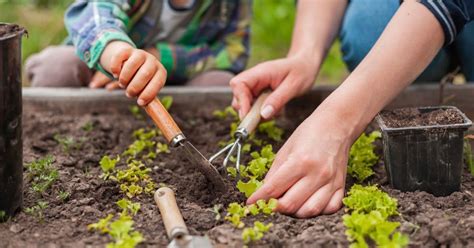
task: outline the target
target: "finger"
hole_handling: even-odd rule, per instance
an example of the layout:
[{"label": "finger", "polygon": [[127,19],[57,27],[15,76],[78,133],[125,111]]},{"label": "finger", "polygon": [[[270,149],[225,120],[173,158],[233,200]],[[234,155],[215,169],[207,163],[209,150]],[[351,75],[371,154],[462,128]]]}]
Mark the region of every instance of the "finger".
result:
[{"label": "finger", "polygon": [[251,103],[253,99],[253,96],[250,89],[249,89],[247,85],[238,81],[234,81],[234,79],[230,80],[230,85],[239,108],[237,109],[239,114],[240,119],[243,119],[250,109]]},{"label": "finger", "polygon": [[316,216],[322,213],[334,192],[333,193],[332,184],[326,184],[313,194],[301,207],[296,213],[295,216],[299,218],[307,218]]},{"label": "finger", "polygon": [[286,103],[296,95],[299,90],[298,87],[295,87],[295,82],[291,76],[287,76],[278,87],[274,88],[272,93],[268,96],[263,105],[261,111],[261,116],[265,119],[270,119],[274,117],[283,107]]},{"label": "finger", "polygon": [[111,65],[110,68],[111,72],[115,78],[118,78],[118,75],[121,73],[122,67],[125,61],[129,59],[133,51],[133,49],[126,49],[121,52],[113,56],[112,57],[110,63],[111,61]]},{"label": "finger", "polygon": [[102,88],[112,81],[108,77],[102,73],[98,71],[98,72],[95,73],[89,85],[90,88]]},{"label": "finger", "polygon": [[132,54],[130,58],[123,64],[123,67],[120,72],[119,81],[119,85],[124,88],[127,87],[130,82],[134,76],[140,68],[145,62],[146,61],[146,57],[145,53],[137,52]]},{"label": "finger", "polygon": [[287,158],[289,159],[279,169],[272,177],[267,178],[262,186],[247,199],[247,204],[252,204],[261,199],[267,200],[271,198],[278,198],[290,188],[294,184],[303,177],[304,173],[295,166],[297,161],[291,158]]},{"label": "finger", "polygon": [[296,183],[278,200],[278,204],[277,211],[284,214],[295,214],[312,195],[314,193],[325,183],[320,180],[314,180],[308,177],[304,177]]},{"label": "finger", "polygon": [[138,105],[143,106],[147,105],[149,103],[153,100],[164,85],[166,80],[166,70],[162,67],[153,77],[140,95],[138,100],[137,101]]},{"label": "finger", "polygon": [[107,84],[105,88],[110,91],[115,90],[120,88],[119,83],[118,85],[118,81],[114,81],[112,82],[108,84]]},{"label": "finger", "polygon": [[342,189],[339,189],[332,195],[330,200],[326,207],[325,208],[322,213],[325,214],[332,214],[338,211],[342,206],[342,200],[344,196],[344,188],[340,188]]},{"label": "finger", "polygon": [[147,60],[140,68],[135,75],[128,85],[126,90],[127,96],[132,97],[138,96],[140,94],[157,72],[158,68],[157,62],[154,60]]},{"label": "finger", "polygon": [[240,108],[240,107],[236,98],[234,97],[233,97],[231,105],[234,109],[238,111]]}]

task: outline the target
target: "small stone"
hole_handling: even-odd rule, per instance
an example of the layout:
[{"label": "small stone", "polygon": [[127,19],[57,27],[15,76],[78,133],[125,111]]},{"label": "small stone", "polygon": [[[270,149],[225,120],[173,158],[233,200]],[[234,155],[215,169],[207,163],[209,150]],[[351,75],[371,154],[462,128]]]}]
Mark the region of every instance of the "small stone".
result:
[{"label": "small stone", "polygon": [[72,217],[71,220],[71,222],[77,222],[78,219],[76,217]]},{"label": "small stone", "polygon": [[18,224],[12,224],[9,229],[10,231],[14,233],[18,233],[22,231],[23,230],[25,229]]},{"label": "small stone", "polygon": [[35,233],[32,235],[36,238],[40,237],[40,234],[39,233]]},{"label": "small stone", "polygon": [[217,242],[221,244],[227,244],[228,242],[228,241],[227,237],[223,236],[224,235],[219,235],[217,238]]}]

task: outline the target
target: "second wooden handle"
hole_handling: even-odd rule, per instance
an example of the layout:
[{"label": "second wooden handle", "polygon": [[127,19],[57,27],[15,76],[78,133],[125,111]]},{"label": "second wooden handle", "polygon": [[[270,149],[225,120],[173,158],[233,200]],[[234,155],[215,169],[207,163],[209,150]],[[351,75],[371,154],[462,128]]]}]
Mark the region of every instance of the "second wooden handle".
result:
[{"label": "second wooden handle", "polygon": [[171,142],[173,138],[182,133],[182,132],[174,120],[166,109],[162,104],[158,98],[156,98],[146,106],[145,109],[148,114],[153,120],[154,122],[161,131],[168,142]]},{"label": "second wooden handle", "polygon": [[155,193],[154,197],[155,201],[159,208],[160,213],[162,217],[167,234],[170,239],[173,239],[180,235],[187,235],[188,231],[185,223],[176,202],[175,196],[173,190],[167,187],[160,187]]},{"label": "second wooden handle", "polygon": [[270,94],[270,92],[266,91],[259,96],[248,113],[241,122],[238,128],[245,128],[249,134],[253,132],[258,125],[260,121],[261,117],[260,113],[264,102],[266,99]]}]

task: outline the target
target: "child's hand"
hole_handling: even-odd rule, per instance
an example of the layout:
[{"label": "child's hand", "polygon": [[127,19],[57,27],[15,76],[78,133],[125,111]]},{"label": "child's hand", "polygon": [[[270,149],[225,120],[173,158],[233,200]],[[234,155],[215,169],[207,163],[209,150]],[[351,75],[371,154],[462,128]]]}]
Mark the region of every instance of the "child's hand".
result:
[{"label": "child's hand", "polygon": [[101,72],[99,71],[97,71],[93,76],[91,82],[89,83],[89,87],[92,88],[104,88],[104,87],[108,90],[112,90],[120,88],[118,84],[118,81],[113,81]]},{"label": "child's hand", "polygon": [[126,93],[128,97],[138,97],[137,105],[144,106],[153,100],[164,85],[167,74],[165,69],[155,56],[143,50],[134,48],[128,43],[119,41],[115,41],[108,44],[103,53],[100,59],[100,63],[104,69],[112,73],[115,78],[118,78],[119,86],[126,89]]}]

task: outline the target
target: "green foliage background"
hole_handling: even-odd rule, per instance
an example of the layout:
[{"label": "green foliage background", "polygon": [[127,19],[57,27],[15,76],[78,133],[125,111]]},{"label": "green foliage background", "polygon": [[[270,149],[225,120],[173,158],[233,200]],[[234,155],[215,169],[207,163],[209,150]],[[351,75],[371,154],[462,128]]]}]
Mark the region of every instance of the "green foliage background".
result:
[{"label": "green foliage background", "polygon": [[[23,41],[23,60],[33,54],[50,45],[61,43],[67,35],[63,22],[64,11],[73,0],[0,0],[0,22],[8,22],[17,23],[26,27],[29,33],[29,37]],[[252,26],[252,48],[249,66],[252,66],[266,60],[277,58],[285,56],[290,45],[293,25],[295,16],[295,0],[254,0],[254,16]],[[336,43],[332,48],[324,64],[318,79],[319,82],[329,83],[333,84],[341,82],[347,74],[345,67],[342,61],[338,43]]]}]

